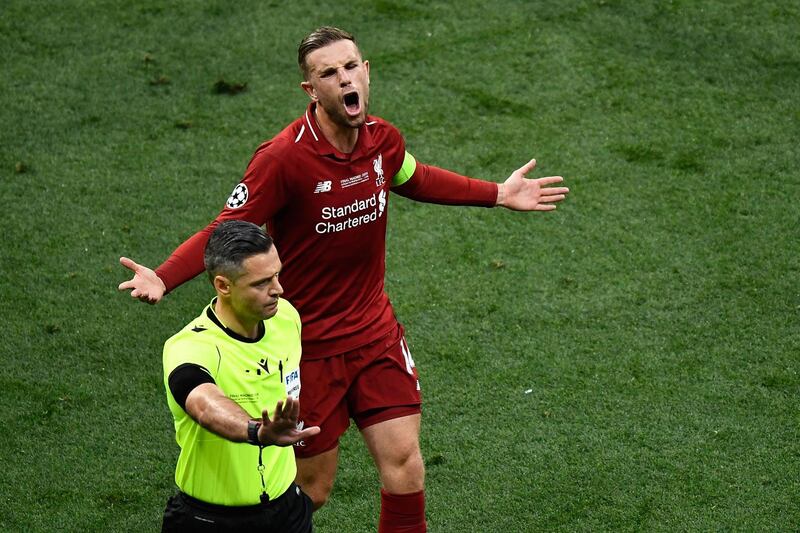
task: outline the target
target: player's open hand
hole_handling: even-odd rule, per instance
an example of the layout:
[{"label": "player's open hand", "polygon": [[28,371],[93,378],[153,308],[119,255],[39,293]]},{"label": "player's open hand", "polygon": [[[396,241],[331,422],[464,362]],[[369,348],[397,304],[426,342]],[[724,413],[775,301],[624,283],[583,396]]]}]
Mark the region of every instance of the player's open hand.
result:
[{"label": "player's open hand", "polygon": [[271,421],[267,409],[262,411],[262,425],[259,429],[259,441],[265,445],[288,446],[319,433],[321,429],[317,426],[301,429],[297,428],[300,404],[299,399],[288,397],[284,402],[278,401],[272,420]]},{"label": "player's open hand", "polygon": [[498,192],[497,205],[505,207],[509,209],[521,211],[547,211],[556,209],[555,203],[563,200],[569,191],[568,187],[550,187],[563,181],[562,176],[555,176],[539,178],[526,178],[527,174],[536,167],[536,160],[532,159],[527,164],[513,172],[504,183],[498,185]]},{"label": "player's open hand", "polygon": [[130,259],[125,257],[120,257],[120,264],[133,272],[134,276],[129,280],[120,284],[118,287],[119,291],[131,290],[131,296],[145,303],[154,304],[160,301],[163,297],[166,291],[165,285],[152,269],[137,263]]}]

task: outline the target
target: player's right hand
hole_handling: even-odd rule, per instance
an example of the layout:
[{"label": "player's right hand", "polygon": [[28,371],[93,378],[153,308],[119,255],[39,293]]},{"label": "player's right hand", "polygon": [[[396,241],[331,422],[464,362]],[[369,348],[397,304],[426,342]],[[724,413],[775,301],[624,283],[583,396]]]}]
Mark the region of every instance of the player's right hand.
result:
[{"label": "player's right hand", "polygon": [[131,290],[131,297],[136,298],[143,302],[150,304],[158,303],[163,297],[166,292],[166,286],[153,270],[143,265],[141,265],[126,257],[120,257],[120,264],[133,272],[134,274],[133,278],[120,284],[118,287],[119,291]]}]

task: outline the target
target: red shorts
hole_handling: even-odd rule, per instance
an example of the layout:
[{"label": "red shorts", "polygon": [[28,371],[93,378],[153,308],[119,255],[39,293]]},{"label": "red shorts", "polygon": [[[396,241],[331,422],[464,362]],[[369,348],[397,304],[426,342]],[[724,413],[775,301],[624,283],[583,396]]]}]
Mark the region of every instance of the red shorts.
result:
[{"label": "red shorts", "polygon": [[396,328],[378,340],[348,352],[327,358],[305,361],[301,358],[300,368],[301,384],[300,419],[304,427],[320,426],[321,433],[294,445],[296,456],[303,458],[311,457],[332,449],[338,445],[340,436],[348,429],[351,417],[360,429],[388,420],[421,412],[421,397],[417,372],[403,334],[403,327],[398,324]]}]

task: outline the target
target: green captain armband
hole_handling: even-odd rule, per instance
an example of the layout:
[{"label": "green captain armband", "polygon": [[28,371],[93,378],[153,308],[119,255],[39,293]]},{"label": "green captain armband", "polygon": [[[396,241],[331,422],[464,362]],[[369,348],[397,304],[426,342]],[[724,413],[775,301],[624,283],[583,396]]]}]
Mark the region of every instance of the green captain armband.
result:
[{"label": "green captain armband", "polygon": [[406,151],[405,153],[404,160],[400,169],[396,175],[392,179],[391,186],[394,187],[402,185],[409,180],[416,170],[416,161],[412,155]]}]

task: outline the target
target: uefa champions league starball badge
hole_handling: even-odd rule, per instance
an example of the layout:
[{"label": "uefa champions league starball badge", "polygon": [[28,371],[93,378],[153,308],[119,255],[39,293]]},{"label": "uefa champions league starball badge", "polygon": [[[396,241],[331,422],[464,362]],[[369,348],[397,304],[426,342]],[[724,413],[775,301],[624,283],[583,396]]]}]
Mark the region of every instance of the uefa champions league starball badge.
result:
[{"label": "uefa champions league starball badge", "polygon": [[234,189],[227,201],[226,204],[228,208],[235,209],[242,207],[247,202],[248,196],[248,190],[247,186],[243,183],[239,183]]}]

